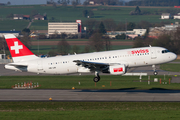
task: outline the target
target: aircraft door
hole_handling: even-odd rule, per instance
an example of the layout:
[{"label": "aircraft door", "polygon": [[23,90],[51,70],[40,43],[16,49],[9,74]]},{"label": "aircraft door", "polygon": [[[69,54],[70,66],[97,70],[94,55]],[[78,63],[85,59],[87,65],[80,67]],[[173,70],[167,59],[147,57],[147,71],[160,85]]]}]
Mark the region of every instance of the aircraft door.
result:
[{"label": "aircraft door", "polygon": [[157,57],[156,53],[156,49],[151,49],[151,59],[156,59]]}]

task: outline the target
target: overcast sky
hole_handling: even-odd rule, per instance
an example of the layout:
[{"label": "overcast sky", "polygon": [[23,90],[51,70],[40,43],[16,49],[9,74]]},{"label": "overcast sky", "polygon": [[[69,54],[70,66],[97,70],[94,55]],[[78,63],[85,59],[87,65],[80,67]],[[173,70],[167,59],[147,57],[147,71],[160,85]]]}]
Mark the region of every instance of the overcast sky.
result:
[{"label": "overcast sky", "polygon": [[[11,5],[28,5],[41,4],[46,4],[47,2],[47,0],[4,0],[0,0],[0,3],[7,3],[9,1],[11,2]],[[80,0],[82,4],[85,0]],[[126,1],[131,1],[129,0],[123,0]],[[59,0],[54,0],[56,2]],[[49,1],[50,1],[51,0],[49,0]]]}]

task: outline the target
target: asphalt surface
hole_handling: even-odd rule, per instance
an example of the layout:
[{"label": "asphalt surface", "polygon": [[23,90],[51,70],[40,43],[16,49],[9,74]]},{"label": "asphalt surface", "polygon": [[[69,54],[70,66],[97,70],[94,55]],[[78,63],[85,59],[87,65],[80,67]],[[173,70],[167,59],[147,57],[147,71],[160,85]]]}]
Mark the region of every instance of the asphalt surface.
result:
[{"label": "asphalt surface", "polygon": [[124,102],[122,101],[142,102],[156,102],[160,101],[169,102],[175,102],[180,101],[180,90],[24,90],[2,89],[4,90],[0,90],[0,101],[49,101],[50,96],[52,99],[52,101],[100,101],[106,102],[109,101],[117,101]]},{"label": "asphalt surface", "polygon": [[[171,101],[175,102],[180,101],[180,90],[49,90],[25,89],[20,89],[22,90],[14,89],[0,89],[0,101],[49,101],[50,96],[51,97],[53,102],[54,101],[127,101],[152,102],[162,101],[167,102]],[[16,71],[8,70],[4,69],[4,65],[0,63],[0,76],[17,76],[34,75],[38,75],[35,73],[20,72]],[[146,66],[148,67],[143,67],[133,68],[129,69],[128,72],[135,73],[146,73],[149,75],[153,75],[153,71],[151,66]],[[165,74],[168,75],[180,75],[180,73],[176,72],[172,72],[164,71],[159,69],[159,66],[157,66],[157,70],[160,76]],[[39,75],[43,75],[45,74],[41,74]],[[77,75],[79,74],[74,74]]]}]

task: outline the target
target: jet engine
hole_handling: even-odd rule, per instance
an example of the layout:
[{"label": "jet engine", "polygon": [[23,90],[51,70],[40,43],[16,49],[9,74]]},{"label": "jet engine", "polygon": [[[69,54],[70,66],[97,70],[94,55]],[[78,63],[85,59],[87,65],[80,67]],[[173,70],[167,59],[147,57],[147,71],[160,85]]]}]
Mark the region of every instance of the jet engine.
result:
[{"label": "jet engine", "polygon": [[115,75],[121,75],[126,73],[126,69],[125,65],[112,65],[114,66],[109,66],[109,70],[110,74]]}]

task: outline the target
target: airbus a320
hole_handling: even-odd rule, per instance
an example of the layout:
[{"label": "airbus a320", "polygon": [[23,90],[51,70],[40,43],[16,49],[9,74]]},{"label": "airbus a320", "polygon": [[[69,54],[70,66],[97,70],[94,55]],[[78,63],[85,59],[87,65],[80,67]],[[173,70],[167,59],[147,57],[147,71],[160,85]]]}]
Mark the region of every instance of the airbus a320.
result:
[{"label": "airbus a320", "polygon": [[[126,73],[128,68],[132,67],[147,66],[151,65],[154,66],[157,64],[167,63],[176,59],[177,55],[162,47],[146,47],[127,49],[122,50],[118,50],[99,52],[79,54],[60,56],[54,57],[42,58],[38,57],[31,52],[21,41],[12,34],[8,34],[3,36],[5,37],[5,38],[13,60],[13,63],[6,64],[5,67],[7,69],[25,72],[31,72],[39,74],[41,73],[46,74],[68,74],[75,73],[94,72],[95,76],[93,80],[94,82],[98,82],[100,79],[99,73],[108,73],[114,75],[121,75]],[[154,74],[156,75],[158,74],[154,67]]]}]

